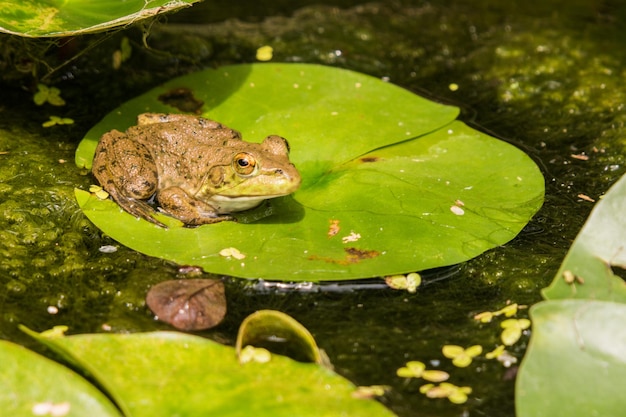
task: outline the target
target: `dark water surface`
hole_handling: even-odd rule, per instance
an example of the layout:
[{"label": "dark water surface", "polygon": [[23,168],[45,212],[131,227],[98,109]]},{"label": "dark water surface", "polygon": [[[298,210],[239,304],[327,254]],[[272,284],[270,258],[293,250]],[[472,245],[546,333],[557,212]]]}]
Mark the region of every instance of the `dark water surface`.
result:
[{"label": "dark water surface", "polygon": [[[450,278],[426,285],[414,294],[379,289],[338,292],[300,292],[254,291],[236,280],[228,281],[229,315],[225,323],[207,335],[231,342],[243,317],[257,309],[274,308],[292,315],[308,327],[329,355],[337,371],[360,385],[387,384],[393,389],[381,400],[401,416],[514,416],[514,369],[481,358],[465,369],[456,369],[443,360],[439,368],[451,372],[455,383],[473,387],[469,401],[462,406],[425,398],[418,390],[421,383],[397,378],[394,372],[408,360],[422,360],[435,368],[443,344],[497,346],[500,331],[497,324],[476,324],[471,316],[482,311],[499,309],[508,302],[530,305],[541,300],[540,290],[548,284],[593,205],[578,196],[583,193],[596,201],[623,172],[626,60],[624,47],[626,7],[615,1],[401,1],[383,2],[333,1],[276,1],[268,6],[256,1],[208,1],[153,24],[148,40],[151,50],[141,49],[141,31],[137,27],[103,36],[87,36],[50,49],[45,56],[52,67],[97,40],[99,45],[49,77],[69,103],[64,108],[38,107],[32,103],[33,79],[15,70],[18,62],[7,58],[16,41],[0,37],[3,46],[0,103],[0,337],[33,346],[15,327],[20,322],[37,331],[67,323],[73,333],[102,331],[104,323],[114,331],[136,331],[168,328],[153,321],[143,302],[146,291],[155,283],[180,276],[175,265],[147,257],[121,247],[113,254],[99,252],[100,246],[117,244],[103,235],[79,212],[73,196],[74,187],[87,187],[94,181],[73,165],[73,151],[85,132],[112,108],[167,79],[204,67],[254,61],[258,46],[273,45],[275,62],[311,62],[343,67],[381,77],[427,97],[462,107],[462,121],[520,147],[536,161],[546,178],[546,203],[518,238],[454,269]],[[117,71],[111,69],[111,55],[124,35],[131,38],[133,56]],[[75,119],[75,125],[42,128],[51,113]],[[510,351],[521,360],[528,340],[528,333]],[[40,50],[41,42],[31,41],[20,51]],[[59,311],[51,315],[50,305]]]}]

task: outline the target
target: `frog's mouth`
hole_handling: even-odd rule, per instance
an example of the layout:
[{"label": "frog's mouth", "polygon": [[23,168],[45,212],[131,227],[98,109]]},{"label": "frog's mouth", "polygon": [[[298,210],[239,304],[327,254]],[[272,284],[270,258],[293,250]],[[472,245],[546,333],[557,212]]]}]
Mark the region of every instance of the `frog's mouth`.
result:
[{"label": "frog's mouth", "polygon": [[235,196],[231,197],[218,195],[212,196],[210,205],[214,207],[219,214],[226,214],[234,212],[244,211],[255,207],[265,200],[283,196],[286,194],[277,194],[275,195],[253,196]]}]

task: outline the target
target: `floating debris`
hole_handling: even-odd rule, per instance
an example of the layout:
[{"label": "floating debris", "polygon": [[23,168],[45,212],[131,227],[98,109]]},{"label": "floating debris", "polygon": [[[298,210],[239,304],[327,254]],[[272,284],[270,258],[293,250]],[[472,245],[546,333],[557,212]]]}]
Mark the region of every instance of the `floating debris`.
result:
[{"label": "floating debris", "polygon": [[273,48],[270,46],[266,45],[257,49],[256,54],[256,58],[257,60],[265,62],[266,61],[270,61],[273,57]]},{"label": "floating debris", "polygon": [[268,363],[271,359],[271,352],[264,348],[255,348],[252,344],[244,347],[241,351],[239,355],[239,363],[243,364],[251,362],[262,363]]},{"label": "floating debris", "polygon": [[242,253],[237,249],[233,247],[228,247],[230,248],[225,248],[220,251],[219,254],[224,257],[231,257],[235,259],[241,260],[245,258],[247,256],[246,255]]},{"label": "floating debris", "polygon": [[422,280],[419,274],[414,272],[406,275],[395,275],[386,277],[385,280],[386,283],[390,288],[400,290],[405,290],[411,293],[415,293],[417,289],[421,284]]},{"label": "floating debris", "polygon": [[117,252],[118,248],[116,246],[112,245],[104,245],[100,247],[99,250],[101,253],[105,253],[110,254],[108,253],[113,253]]}]

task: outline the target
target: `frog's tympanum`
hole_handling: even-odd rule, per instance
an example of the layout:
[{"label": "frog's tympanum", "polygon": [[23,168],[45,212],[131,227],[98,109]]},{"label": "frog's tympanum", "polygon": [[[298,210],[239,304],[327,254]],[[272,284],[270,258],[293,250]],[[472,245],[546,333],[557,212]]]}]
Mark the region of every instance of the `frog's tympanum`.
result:
[{"label": "frog's tympanum", "polygon": [[227,214],[253,208],[264,200],[293,193],[299,186],[301,181],[300,175],[288,157],[289,148],[286,139],[274,135],[266,137],[262,143],[250,143],[242,140],[240,133],[215,121],[195,116],[179,114],[162,114],[146,113],[138,116],[138,125],[130,128],[124,133],[114,130],[102,135],[96,150],[92,171],[102,186],[123,209],[132,214],[162,226],[164,225],[153,217],[154,209],[147,201],[155,196],[160,210],[188,225],[199,225],[233,219]]}]

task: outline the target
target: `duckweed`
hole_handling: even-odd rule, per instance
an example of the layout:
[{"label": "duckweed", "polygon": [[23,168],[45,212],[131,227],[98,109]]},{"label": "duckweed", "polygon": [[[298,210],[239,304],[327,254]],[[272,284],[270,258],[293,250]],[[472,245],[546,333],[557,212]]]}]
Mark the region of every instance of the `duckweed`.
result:
[{"label": "duckweed", "polygon": [[452,359],[453,365],[462,368],[469,366],[472,362],[473,358],[481,354],[483,350],[482,346],[478,345],[474,345],[467,348],[462,347],[457,345],[444,345],[442,348],[442,352],[445,357]]}]

